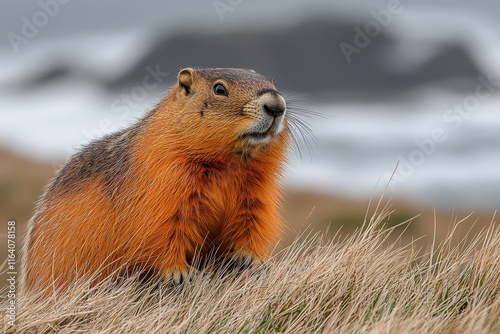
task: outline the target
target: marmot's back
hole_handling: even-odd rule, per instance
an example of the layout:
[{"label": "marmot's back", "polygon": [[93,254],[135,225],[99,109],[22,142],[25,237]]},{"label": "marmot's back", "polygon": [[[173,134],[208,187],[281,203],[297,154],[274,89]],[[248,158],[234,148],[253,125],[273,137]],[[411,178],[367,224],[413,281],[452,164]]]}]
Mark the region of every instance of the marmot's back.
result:
[{"label": "marmot's back", "polygon": [[78,153],[62,168],[45,193],[30,224],[25,247],[24,288],[34,290],[63,289],[80,278],[97,282],[117,271],[152,270],[179,283],[188,276],[195,251],[203,255],[215,251],[218,256],[229,257],[242,267],[260,263],[279,234],[279,216],[277,210],[279,193],[276,182],[285,154],[289,133],[285,118],[286,104],[273,82],[252,71],[236,69],[188,69],[180,71],[177,83],[161,103],[133,126],[89,144]]}]

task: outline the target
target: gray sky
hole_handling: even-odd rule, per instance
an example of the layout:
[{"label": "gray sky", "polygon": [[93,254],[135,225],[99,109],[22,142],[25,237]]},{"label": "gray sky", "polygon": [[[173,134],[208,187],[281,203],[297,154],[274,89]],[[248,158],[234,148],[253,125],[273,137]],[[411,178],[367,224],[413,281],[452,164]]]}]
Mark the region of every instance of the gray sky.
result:
[{"label": "gray sky", "polygon": [[[238,4],[224,13],[222,21],[213,3],[238,3],[237,0],[198,1],[196,6],[193,1],[171,1],[157,0],[137,1],[109,0],[105,1],[95,0],[70,0],[67,4],[59,5],[58,13],[50,18],[37,35],[37,40],[71,36],[71,35],[103,33],[135,29],[169,30],[173,33],[177,30],[182,30],[206,28],[213,29],[231,29],[239,27],[270,25],[278,23],[294,23],[299,18],[304,18],[312,14],[322,13],[324,15],[347,19],[368,17],[371,9],[378,10],[387,6],[388,1],[370,0],[334,0],[295,1],[279,0],[270,1],[260,0],[240,0]],[[23,16],[32,22],[34,15],[43,10],[40,3],[57,3],[64,0],[32,0],[0,2],[0,47],[9,46],[8,33],[20,34],[24,24]],[[469,15],[478,16],[497,25],[500,12],[500,0],[482,0],[478,1],[462,0],[401,0],[401,4],[417,8],[433,7],[465,12]]]}]

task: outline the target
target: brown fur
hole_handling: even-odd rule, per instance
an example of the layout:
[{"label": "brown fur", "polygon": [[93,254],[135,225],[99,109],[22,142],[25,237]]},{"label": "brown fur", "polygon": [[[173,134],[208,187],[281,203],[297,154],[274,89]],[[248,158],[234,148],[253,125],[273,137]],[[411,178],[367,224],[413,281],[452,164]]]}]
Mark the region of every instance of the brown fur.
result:
[{"label": "brown fur", "polygon": [[[285,156],[289,133],[287,126],[268,143],[257,145],[240,135],[255,119],[253,101],[259,92],[277,90],[273,82],[251,71],[232,69],[185,69],[179,73],[178,82],[160,104],[132,127],[93,142],[78,153],[61,169],[44,195],[32,220],[27,238],[24,287],[29,290],[58,290],[66,288],[79,277],[93,276],[95,283],[118,270],[157,270],[164,278],[186,279],[196,251],[202,256],[215,251],[219,256],[237,258],[242,263],[259,263],[267,257],[270,247],[279,235],[280,227],[277,207],[280,196],[276,181]],[[212,89],[215,82],[222,82],[228,88],[229,96],[216,96]]]}]

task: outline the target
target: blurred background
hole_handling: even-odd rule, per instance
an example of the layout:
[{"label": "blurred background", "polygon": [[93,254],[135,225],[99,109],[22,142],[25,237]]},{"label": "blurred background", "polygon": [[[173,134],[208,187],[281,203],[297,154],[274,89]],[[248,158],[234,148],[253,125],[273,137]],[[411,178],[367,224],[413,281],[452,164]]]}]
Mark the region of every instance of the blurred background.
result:
[{"label": "blurred background", "polygon": [[85,143],[130,124],[153,106],[173,84],[180,69],[188,66],[249,68],[277,80],[278,86],[293,107],[311,110],[302,114],[315,136],[292,151],[283,183],[285,190],[284,214],[287,224],[284,244],[309,225],[316,229],[327,227],[334,233],[341,227],[348,232],[363,223],[371,195],[377,200],[384,191],[396,210],[388,224],[396,224],[420,214],[409,227],[407,238],[423,237],[422,246],[431,241],[436,217],[438,239],[454,223],[472,213],[472,217],[462,224],[465,232],[489,224],[500,205],[500,10],[498,0],[413,0],[260,1],[240,0],[223,0],[191,2],[171,1],[24,0],[1,2],[0,8],[0,242],[4,246],[8,219],[17,220],[19,242],[36,200],[59,165]]}]

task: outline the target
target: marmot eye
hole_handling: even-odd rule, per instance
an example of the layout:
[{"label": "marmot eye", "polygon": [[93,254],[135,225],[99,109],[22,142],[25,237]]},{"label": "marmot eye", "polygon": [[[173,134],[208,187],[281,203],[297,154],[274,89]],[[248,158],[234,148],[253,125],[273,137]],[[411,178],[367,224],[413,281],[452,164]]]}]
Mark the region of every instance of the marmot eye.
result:
[{"label": "marmot eye", "polygon": [[228,93],[226,89],[222,84],[219,83],[214,85],[213,90],[216,95],[219,95],[228,96]]}]

